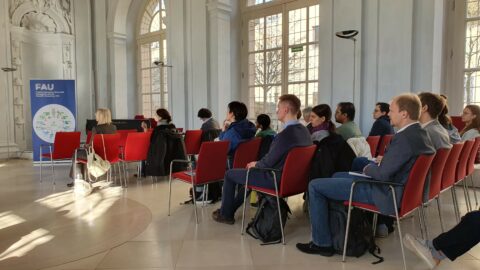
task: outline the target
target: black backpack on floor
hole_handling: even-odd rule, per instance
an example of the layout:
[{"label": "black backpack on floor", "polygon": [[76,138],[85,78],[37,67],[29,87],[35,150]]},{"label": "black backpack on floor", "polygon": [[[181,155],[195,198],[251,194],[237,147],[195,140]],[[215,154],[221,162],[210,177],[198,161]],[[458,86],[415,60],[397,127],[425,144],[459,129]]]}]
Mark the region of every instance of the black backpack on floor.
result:
[{"label": "black backpack on floor", "polygon": [[[265,195],[259,195],[259,205],[256,213],[254,217],[247,227],[246,232],[253,237],[262,241],[262,245],[280,243],[282,239],[281,229],[279,220],[279,216],[276,197]],[[284,199],[280,198],[280,209],[283,227],[285,227],[289,212],[291,214],[290,208]]]},{"label": "black backpack on floor", "polygon": [[[371,264],[377,264],[383,262],[384,258],[375,254],[375,252],[381,253],[380,248],[376,245],[374,235],[372,229],[372,224],[365,212],[354,207],[351,212],[351,216],[348,241],[346,255],[353,257],[360,257],[367,251],[379,260]],[[344,240],[347,221],[347,207],[344,206],[342,202],[329,201],[329,222],[333,246],[337,254],[343,255]]]}]

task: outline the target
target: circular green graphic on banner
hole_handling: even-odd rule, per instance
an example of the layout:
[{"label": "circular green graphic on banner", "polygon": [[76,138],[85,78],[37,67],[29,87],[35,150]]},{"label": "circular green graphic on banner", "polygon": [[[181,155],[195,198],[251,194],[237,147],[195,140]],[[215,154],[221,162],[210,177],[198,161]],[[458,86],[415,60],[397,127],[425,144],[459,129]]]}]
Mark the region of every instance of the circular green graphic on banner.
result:
[{"label": "circular green graphic on banner", "polygon": [[33,121],[33,128],[38,137],[43,140],[49,143],[53,143],[54,141],[55,133],[59,131],[75,131],[75,120],[74,116],[70,110],[63,106],[58,104],[49,104],[39,109],[34,116]]}]

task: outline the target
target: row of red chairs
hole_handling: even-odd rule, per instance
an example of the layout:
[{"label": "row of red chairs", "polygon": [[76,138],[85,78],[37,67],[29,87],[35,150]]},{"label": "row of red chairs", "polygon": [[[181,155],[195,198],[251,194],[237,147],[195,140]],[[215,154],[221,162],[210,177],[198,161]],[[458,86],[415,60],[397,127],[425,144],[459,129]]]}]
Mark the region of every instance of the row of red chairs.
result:
[{"label": "row of red chairs", "polygon": [[373,157],[379,156],[383,156],[386,149],[390,143],[392,138],[393,138],[393,135],[385,135],[383,136],[368,136],[366,139],[369,144],[372,156]]},{"label": "row of red chairs", "polygon": [[[343,203],[348,207],[347,227],[345,235],[343,261],[345,261],[345,252],[348,241],[348,236],[350,217],[352,207],[356,207],[374,213],[373,232],[375,232],[376,219],[378,214],[381,214],[378,208],[374,205],[359,203],[352,200],[354,192],[355,186],[361,184],[372,184],[388,186],[392,193],[394,207],[396,212],[392,217],[396,218],[405,270],[406,266],[400,222],[400,220],[418,209],[422,236],[424,231],[428,240],[427,220],[423,209],[432,201],[436,199],[442,231],[444,230],[439,198],[440,194],[450,189],[452,192],[452,197],[454,201],[454,209],[458,223],[460,215],[458,201],[455,190],[455,185],[463,182],[467,212],[472,209],[470,200],[468,187],[466,181],[467,177],[473,175],[475,159],[480,145],[480,138],[477,139],[456,144],[450,149],[439,149],[435,155],[421,155],[416,161],[410,173],[404,189],[400,204],[398,207],[395,198],[395,187],[400,186],[402,184],[387,182],[383,182],[368,180],[359,180],[354,182],[351,187],[350,200]],[[428,186],[429,190],[428,199],[425,203],[423,198],[426,179],[429,171],[431,172],[430,182]],[[474,193],[476,197],[475,189]]]}]

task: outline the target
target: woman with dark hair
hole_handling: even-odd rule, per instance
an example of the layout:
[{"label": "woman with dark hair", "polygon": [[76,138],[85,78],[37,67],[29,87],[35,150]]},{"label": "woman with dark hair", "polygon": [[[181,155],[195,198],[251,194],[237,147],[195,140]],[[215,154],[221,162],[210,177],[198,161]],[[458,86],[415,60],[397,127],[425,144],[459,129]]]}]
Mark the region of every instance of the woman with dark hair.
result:
[{"label": "woman with dark hair", "polygon": [[480,136],[480,107],[477,105],[467,105],[464,109],[462,115],[462,120],[466,125],[462,131],[460,133],[462,141],[470,140]]},{"label": "woman with dark hair", "polygon": [[310,115],[310,124],[308,127],[311,135],[312,141],[318,141],[318,142],[327,137],[332,133],[335,132],[335,126],[331,120],[332,114],[331,108],[326,104],[321,104],[312,108]]},{"label": "woman with dark hair", "polygon": [[255,137],[260,137],[262,138],[268,136],[275,136],[277,133],[272,129],[271,128],[270,123],[271,125],[271,120],[269,116],[265,114],[261,114],[257,116],[256,123],[256,128],[259,129]]},{"label": "woman with dark hair", "polygon": [[199,111],[198,110],[197,117],[201,119],[203,123],[202,122],[201,130],[205,132],[205,131],[214,130],[219,130],[220,128],[220,126],[216,120],[212,117],[212,113],[209,109],[205,108],[201,108]]},{"label": "woman with dark hair", "polygon": [[440,96],[445,100],[445,105],[441,113],[439,114],[438,119],[439,123],[446,129],[449,135],[450,141],[451,144],[457,143],[461,141],[461,138],[457,129],[452,123],[450,116],[448,114],[449,110],[446,97],[443,95]]},{"label": "woman with dark hair", "polygon": [[160,127],[159,129],[161,130],[166,129],[174,129],[176,128],[174,124],[172,122],[172,118],[170,114],[167,110],[163,108],[159,108],[156,112],[158,118],[157,127],[157,128]]},{"label": "woman with dark hair", "polygon": [[255,125],[246,118],[248,114],[248,110],[245,104],[237,101],[233,101],[228,104],[228,109],[226,117],[222,131],[220,134],[219,139],[222,141],[230,141],[229,151],[229,155],[232,157],[239,143],[246,140],[253,138],[255,134],[256,130]]}]

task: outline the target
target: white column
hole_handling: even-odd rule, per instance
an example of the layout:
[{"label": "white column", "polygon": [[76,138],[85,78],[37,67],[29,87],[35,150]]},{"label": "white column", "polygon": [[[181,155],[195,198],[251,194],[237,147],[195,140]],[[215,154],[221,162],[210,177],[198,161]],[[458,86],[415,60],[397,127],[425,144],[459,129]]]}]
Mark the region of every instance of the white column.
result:
[{"label": "white column", "polygon": [[93,26],[94,31],[93,36],[94,40],[93,44],[94,56],[94,68],[93,68],[95,83],[95,95],[96,93],[95,101],[96,107],[104,107],[108,108],[111,106],[110,95],[108,88],[108,75],[107,40],[106,19],[107,9],[105,0],[96,0],[91,2],[93,5]]},{"label": "white column", "polygon": [[225,110],[226,106],[231,100],[232,95],[231,90],[231,65],[230,61],[231,57],[231,43],[230,45],[231,37],[230,22],[232,9],[230,0],[210,0],[208,3],[209,19],[210,25],[209,29],[210,37],[210,78],[211,108],[213,113],[221,120],[225,114]]},{"label": "white column", "polygon": [[[118,119],[125,119],[133,116],[128,116],[128,106],[129,106],[127,90],[127,59],[126,38],[126,34],[116,33],[109,33],[108,38],[110,57],[109,61],[110,79],[110,86],[112,97],[112,117]],[[133,107],[133,104],[129,105]]]}]

